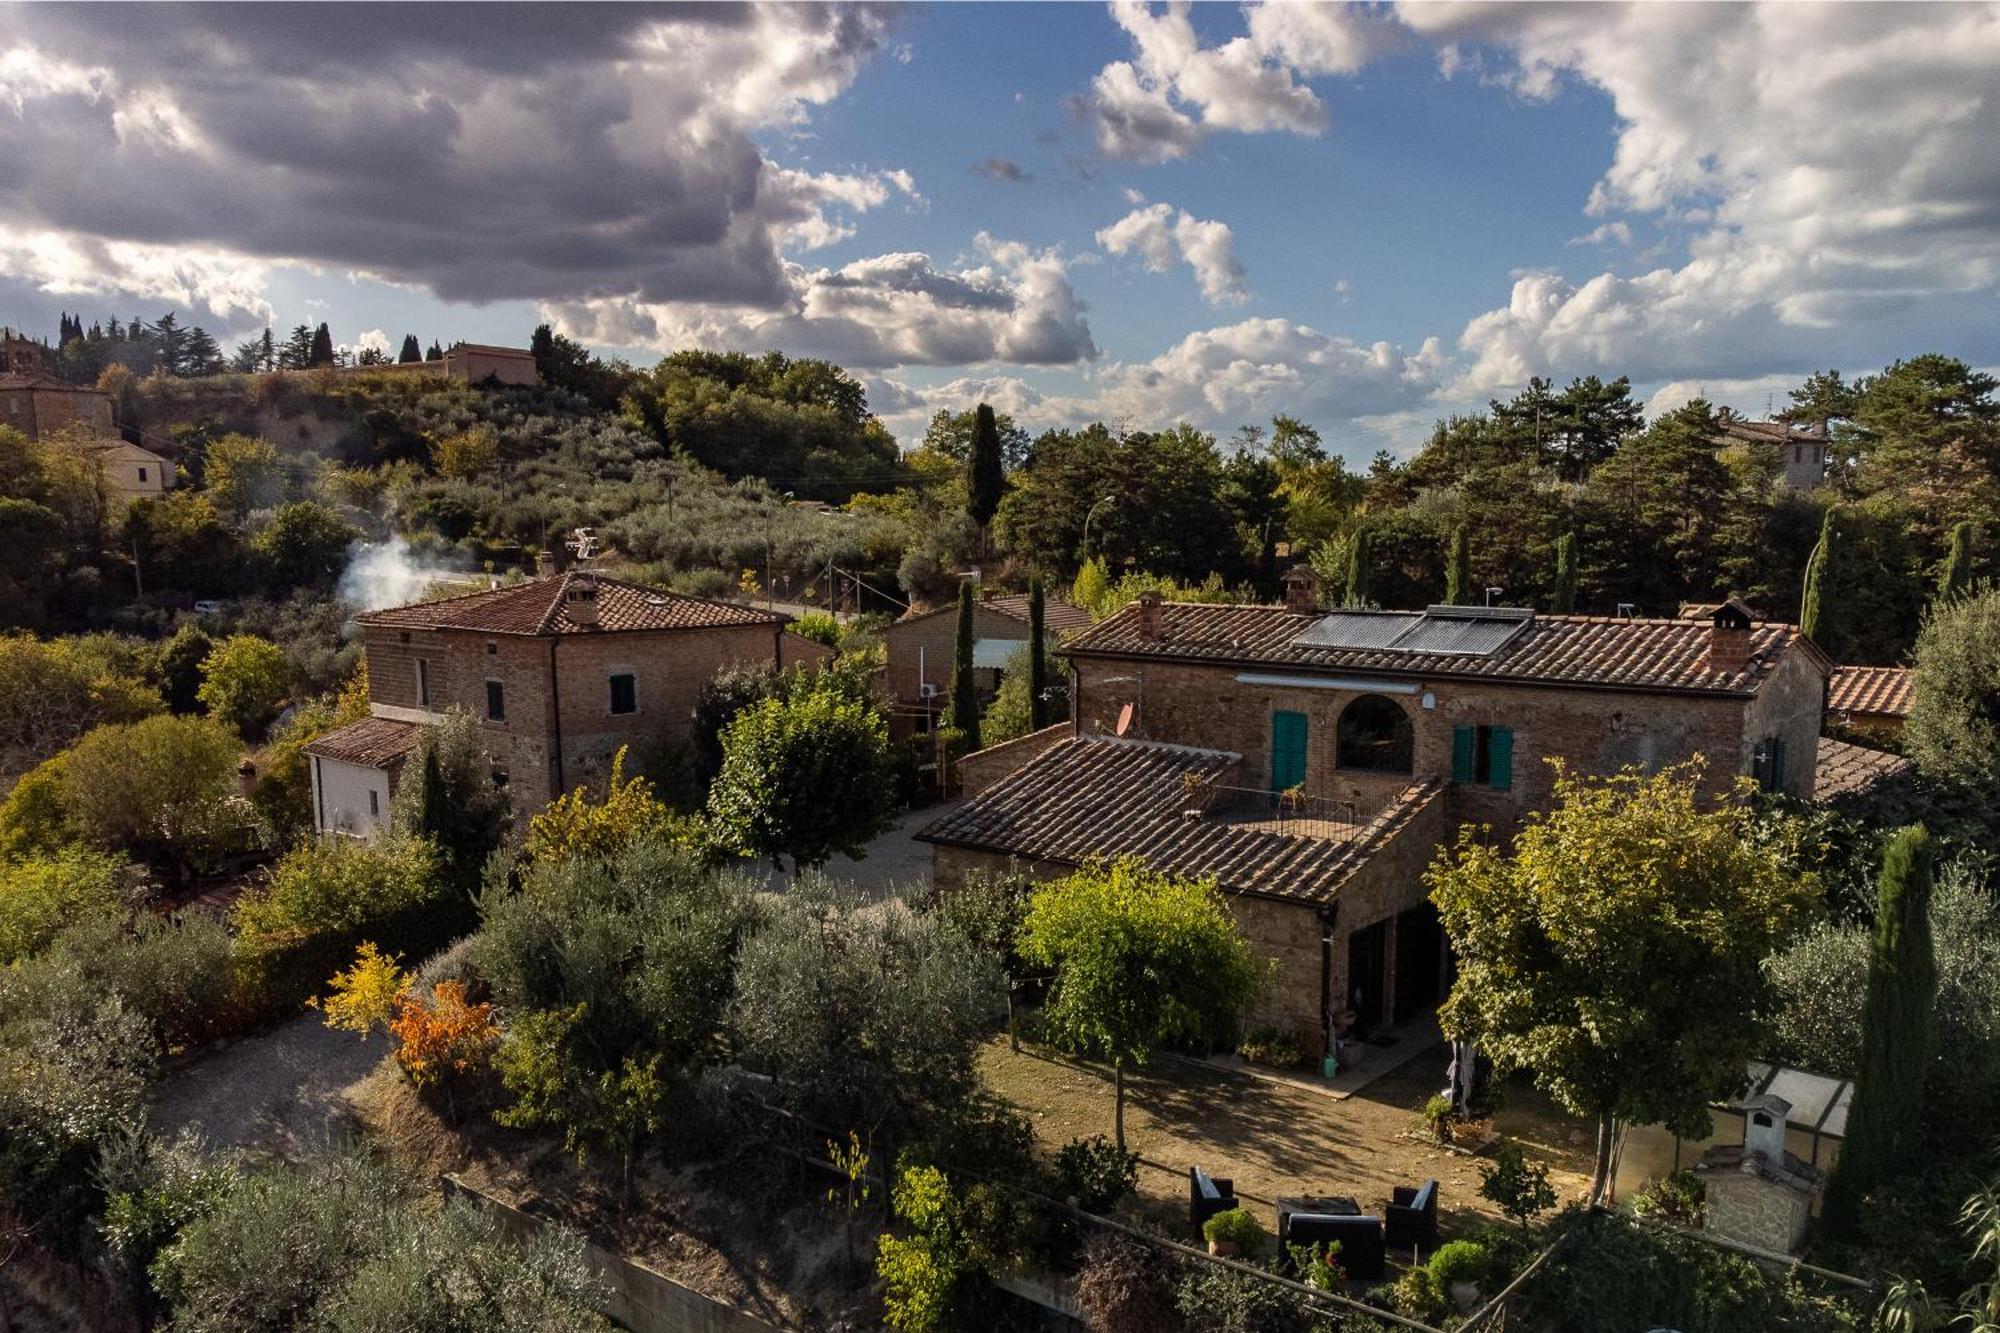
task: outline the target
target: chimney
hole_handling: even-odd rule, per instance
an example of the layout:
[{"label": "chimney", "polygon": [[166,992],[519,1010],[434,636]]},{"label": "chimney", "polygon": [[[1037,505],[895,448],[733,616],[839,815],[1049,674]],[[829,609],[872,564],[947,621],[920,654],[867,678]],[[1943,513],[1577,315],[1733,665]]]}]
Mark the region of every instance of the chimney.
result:
[{"label": "chimney", "polygon": [[1139,637],[1150,640],[1158,640],[1162,635],[1162,610],[1163,598],[1157,590],[1149,589],[1139,593],[1137,600],[1138,611],[1137,616]]},{"label": "chimney", "polygon": [[1791,1104],[1783,1098],[1767,1093],[1751,1098],[1744,1106],[1744,1128],[1743,1149],[1745,1156],[1761,1155],[1765,1161],[1775,1166],[1785,1164],[1786,1126]]},{"label": "chimney", "polygon": [[594,575],[587,573],[577,573],[570,577],[563,590],[566,614],[572,623],[583,628],[596,628],[598,624],[598,585]]},{"label": "chimney", "polygon": [[1732,675],[1744,668],[1750,656],[1753,614],[1739,601],[1733,598],[1720,604],[1711,615],[1710,640],[1707,661],[1709,671]]},{"label": "chimney", "polygon": [[258,773],[256,765],[252,761],[244,760],[237,769],[237,786],[238,794],[245,798],[251,797],[256,786]]},{"label": "chimney", "polygon": [[536,556],[536,577],[545,579],[553,576],[555,571],[554,558],[551,552],[545,549],[538,552]]},{"label": "chimney", "polygon": [[1283,576],[1284,596],[1286,609],[1293,614],[1313,615],[1318,613],[1318,578],[1309,565],[1297,564]]}]

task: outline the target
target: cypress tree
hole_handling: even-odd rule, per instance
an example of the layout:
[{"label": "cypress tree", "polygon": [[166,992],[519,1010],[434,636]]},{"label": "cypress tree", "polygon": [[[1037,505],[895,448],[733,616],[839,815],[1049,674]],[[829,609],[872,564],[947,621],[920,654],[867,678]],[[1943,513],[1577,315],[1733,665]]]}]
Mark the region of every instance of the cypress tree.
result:
[{"label": "cypress tree", "polygon": [[1569,613],[1574,610],[1578,579],[1575,545],[1575,534],[1571,532],[1562,535],[1558,542],[1556,553],[1557,560],[1552,610],[1558,613]]},{"label": "cypress tree", "polygon": [[1001,501],[1005,480],[996,417],[990,405],[980,402],[976,410],[968,463],[968,514],[983,529],[990,523]]},{"label": "cypress tree", "polygon": [[1039,730],[1048,725],[1046,694],[1045,608],[1043,587],[1039,576],[1032,576],[1029,585],[1029,637],[1031,645],[1028,686],[1029,690],[1031,730]]},{"label": "cypress tree", "polygon": [[960,584],[955,647],[950,699],[950,726],[964,735],[968,750],[979,749],[979,711],[973,676],[975,590],[968,579]]},{"label": "cypress tree", "polygon": [[443,349],[437,341],[433,340],[426,352],[424,360],[429,361],[439,361],[444,359]]},{"label": "cypress tree", "polygon": [[1369,529],[1364,526],[1356,529],[1350,542],[1346,567],[1343,606],[1360,607],[1369,604],[1369,571],[1372,565],[1372,540]]},{"label": "cypress tree", "polygon": [[413,334],[406,334],[402,342],[398,357],[398,364],[405,364],[419,362],[422,358],[422,352],[419,342]]},{"label": "cypress tree", "polygon": [[334,365],[335,358],[328,325],[322,321],[314,331],[312,337],[309,365],[313,367]]},{"label": "cypress tree", "polygon": [[1827,581],[1833,558],[1833,550],[1836,539],[1835,509],[1829,508],[1823,520],[1821,534],[1810,556],[1806,570],[1799,625],[1801,632],[1824,647],[1828,646],[1822,632],[1828,628],[1825,619],[1825,599],[1827,592]]},{"label": "cypress tree", "polygon": [[1939,582],[1938,594],[1940,601],[1951,600],[1963,596],[1971,590],[1973,575],[1973,524],[1969,521],[1962,521],[1953,526],[1948,554]]},{"label": "cypress tree", "polygon": [[1862,1018],[1862,1050],[1841,1156],[1829,1185],[1823,1218],[1832,1234],[1851,1233],[1868,1191],[1898,1174],[1923,1135],[1924,1092],[1931,1051],[1931,1026],[1938,977],[1929,920],[1932,885],[1932,842],[1922,824],[1899,829],[1885,847]]},{"label": "cypress tree", "polygon": [[1467,605],[1471,589],[1468,534],[1465,525],[1461,524],[1453,530],[1449,545],[1444,602],[1449,605]]}]

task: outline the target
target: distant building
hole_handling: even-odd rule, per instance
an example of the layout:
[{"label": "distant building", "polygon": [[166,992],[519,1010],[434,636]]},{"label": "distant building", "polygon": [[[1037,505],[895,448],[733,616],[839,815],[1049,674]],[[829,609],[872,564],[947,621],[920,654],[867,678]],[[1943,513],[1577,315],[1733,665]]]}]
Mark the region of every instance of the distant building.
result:
[{"label": "distant building", "polygon": [[55,353],[46,345],[21,336],[9,329],[0,328],[0,425],[10,426],[35,441],[69,428],[79,428],[90,435],[108,437],[116,436],[110,396],[97,390],[70,384],[51,374]]},{"label": "distant building", "polygon": [[1900,739],[1913,694],[1914,670],[1902,667],[1840,666],[1835,669],[1828,685],[1827,720],[1851,732],[1888,741]]},{"label": "distant building", "polygon": [[446,350],[442,359],[348,367],[355,372],[404,374],[439,377],[477,385],[492,382],[510,386],[536,386],[540,381],[533,355],[528,349],[464,343],[458,343]]},{"label": "distant building", "polygon": [[[898,737],[928,733],[948,709],[956,646],[957,606],[955,601],[938,608],[905,616],[885,630],[886,676],[892,707],[892,728]],[[1024,595],[995,596],[988,593],[976,603],[974,617],[974,686],[983,696],[993,693],[1010,658],[1029,637],[1028,597]],[[1050,597],[1044,605],[1045,632],[1058,642],[1066,635],[1087,628],[1091,622],[1087,611]]]},{"label": "distant building", "polygon": [[150,450],[115,437],[99,438],[64,435],[56,437],[57,446],[82,453],[96,464],[103,484],[105,497],[115,516],[136,501],[163,495],[173,485],[173,468],[171,463]]},{"label": "distant building", "polygon": [[479,718],[484,746],[524,822],[553,797],[605,775],[618,748],[687,738],[696,694],[722,667],[765,664],[782,667],[825,660],[832,650],[787,630],[788,617],[753,607],[681,595],[590,572],[572,572],[431,602],[366,613],[356,618],[364,637],[372,716],[321,737],[307,746],[317,829],[368,837],[385,828],[390,799],[423,726],[436,724],[455,706]]},{"label": "distant building", "polygon": [[1753,421],[1738,418],[1726,412],[1720,415],[1724,426],[1717,444],[1741,446],[1756,452],[1774,452],[1780,465],[1779,484],[1783,489],[1798,492],[1809,492],[1825,482],[1829,457],[1830,440],[1823,426],[1773,420]]}]

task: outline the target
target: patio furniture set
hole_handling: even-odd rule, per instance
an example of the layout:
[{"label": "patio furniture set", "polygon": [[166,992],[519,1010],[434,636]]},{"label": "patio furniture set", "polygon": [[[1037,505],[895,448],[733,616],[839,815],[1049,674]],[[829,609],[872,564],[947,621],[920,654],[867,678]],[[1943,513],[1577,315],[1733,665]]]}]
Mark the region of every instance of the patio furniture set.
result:
[{"label": "patio furniture set", "polygon": [[[1397,1187],[1380,1214],[1367,1214],[1353,1197],[1336,1195],[1283,1197],[1275,1200],[1276,1230],[1281,1254],[1289,1255],[1289,1245],[1320,1246],[1337,1241],[1339,1265],[1351,1281],[1381,1281],[1386,1275],[1386,1260],[1389,1249],[1408,1249],[1413,1255],[1436,1244],[1439,1183],[1434,1179],[1416,1187]],[[1232,1180],[1210,1176],[1197,1166],[1189,1170],[1190,1218],[1197,1230],[1213,1215],[1238,1206]]]}]

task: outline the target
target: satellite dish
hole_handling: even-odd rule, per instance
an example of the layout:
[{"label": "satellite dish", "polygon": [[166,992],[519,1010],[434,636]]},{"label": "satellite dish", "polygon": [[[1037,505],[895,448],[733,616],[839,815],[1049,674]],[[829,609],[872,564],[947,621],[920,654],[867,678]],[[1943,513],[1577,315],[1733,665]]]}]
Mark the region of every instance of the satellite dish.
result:
[{"label": "satellite dish", "polygon": [[1121,707],[1115,729],[1115,734],[1120,737],[1125,736],[1130,728],[1133,718],[1134,706],[1130,701]]}]

